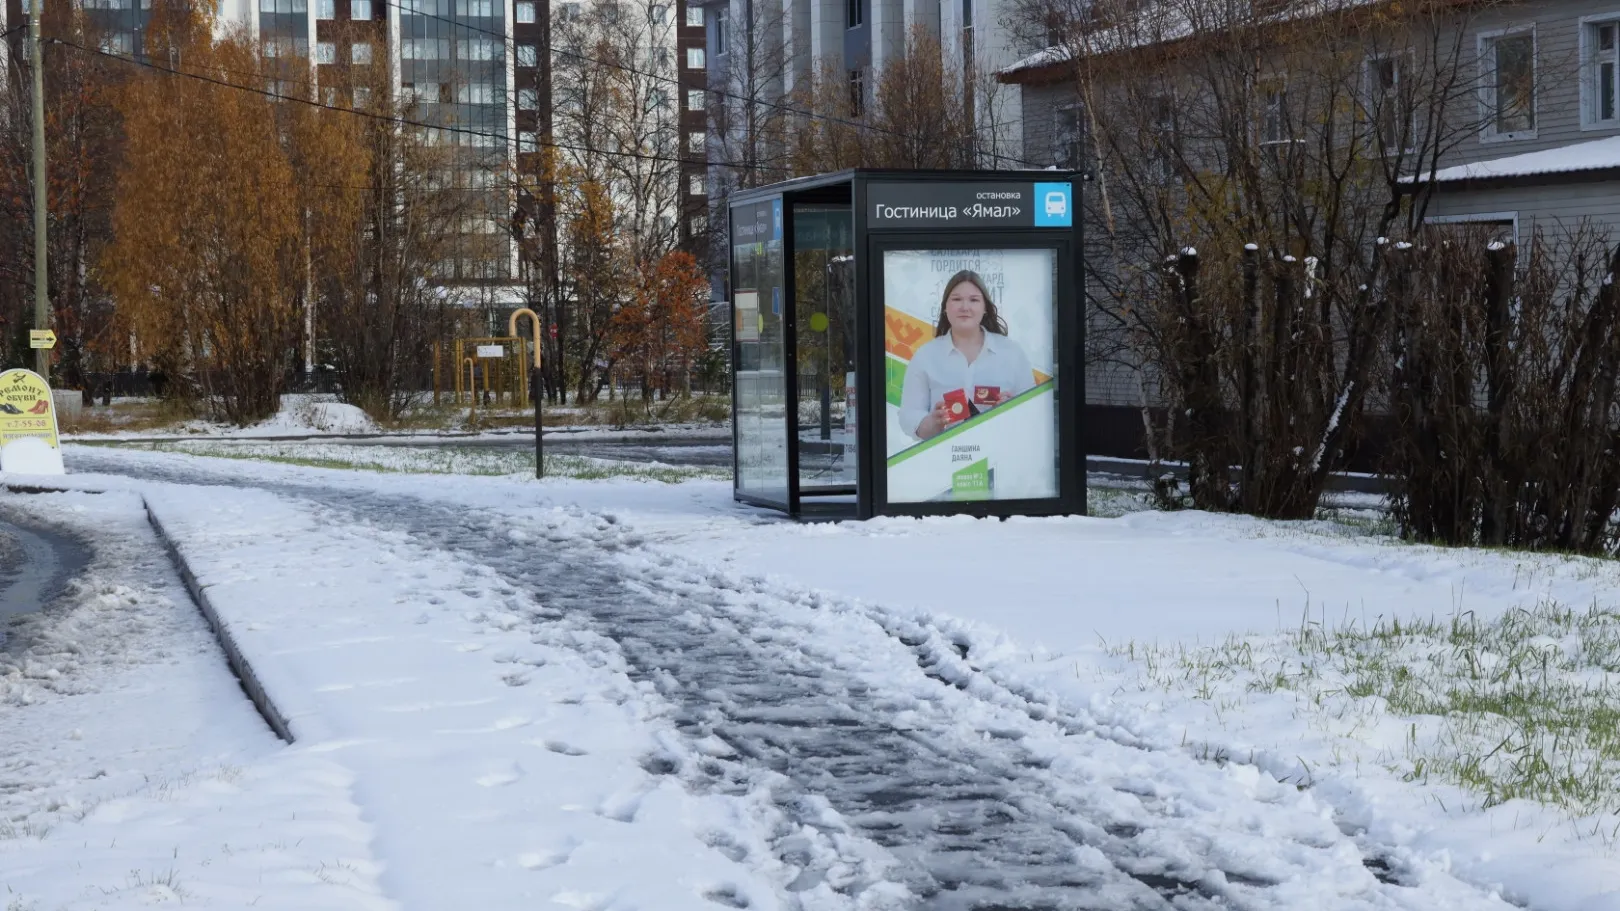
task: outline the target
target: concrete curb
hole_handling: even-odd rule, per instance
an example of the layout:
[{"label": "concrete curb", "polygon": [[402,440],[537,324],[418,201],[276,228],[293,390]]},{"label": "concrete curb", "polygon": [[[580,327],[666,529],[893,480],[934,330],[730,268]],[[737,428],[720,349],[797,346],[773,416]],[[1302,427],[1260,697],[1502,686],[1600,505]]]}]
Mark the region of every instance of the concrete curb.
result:
[{"label": "concrete curb", "polygon": [[[226,657],[228,665],[243,690],[272,731],[284,742],[291,744],[295,739],[284,716],[272,701],[220,618],[211,601],[174,540],[166,530],[143,494],[138,494],[149,522],[168,555],[171,564],[182,580],[193,601],[204,617]],[[7,482],[3,486],[10,492],[28,494],[53,493],[76,493],[101,494],[106,491],[37,485],[21,485]]]},{"label": "concrete curb", "polygon": [[285,718],[258,679],[251,665],[244,656],[209,599],[206,588],[202,586],[173,539],[164,527],[146,498],[141,498],[149,521],[163,545],[173,565],[214,634],[226,656],[227,662],[243,690],[267,724],[283,742],[291,744],[295,739]]}]

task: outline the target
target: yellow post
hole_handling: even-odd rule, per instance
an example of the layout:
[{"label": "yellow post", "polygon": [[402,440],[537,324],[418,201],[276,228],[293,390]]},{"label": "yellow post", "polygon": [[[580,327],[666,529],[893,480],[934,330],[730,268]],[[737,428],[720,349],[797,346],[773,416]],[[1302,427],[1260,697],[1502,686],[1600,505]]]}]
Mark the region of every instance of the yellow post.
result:
[{"label": "yellow post", "polygon": [[[541,479],[544,475],[543,433],[542,414],[542,396],[539,387],[541,371],[541,331],[539,319],[535,312],[527,308],[519,308],[512,313],[509,319],[509,336],[518,338],[517,325],[520,316],[529,316],[532,325],[534,346],[531,376],[531,395],[533,399],[535,422],[535,440],[536,478]],[[521,342],[519,349],[521,355]]]},{"label": "yellow post", "polygon": [[527,351],[527,339],[517,339],[516,363],[518,367],[514,371],[514,378],[518,395],[516,407],[523,408],[529,406],[529,393],[528,384],[523,381],[521,366],[526,359]]},{"label": "yellow post", "polygon": [[455,361],[457,365],[456,380],[456,405],[458,406],[462,403],[463,381],[463,376],[462,372],[463,358],[462,352],[463,348],[462,342],[458,339],[455,346]]}]

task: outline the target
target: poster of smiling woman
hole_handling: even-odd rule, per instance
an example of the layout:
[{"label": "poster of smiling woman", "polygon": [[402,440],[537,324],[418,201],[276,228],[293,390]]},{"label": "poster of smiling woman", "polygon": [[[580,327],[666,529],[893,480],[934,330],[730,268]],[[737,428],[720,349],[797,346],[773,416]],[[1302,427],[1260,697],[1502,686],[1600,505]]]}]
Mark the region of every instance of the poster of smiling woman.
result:
[{"label": "poster of smiling woman", "polygon": [[885,318],[888,501],[896,503],[1050,498],[1058,496],[1057,417],[1054,388],[1056,257],[1054,250],[961,250],[887,250],[882,258]]}]

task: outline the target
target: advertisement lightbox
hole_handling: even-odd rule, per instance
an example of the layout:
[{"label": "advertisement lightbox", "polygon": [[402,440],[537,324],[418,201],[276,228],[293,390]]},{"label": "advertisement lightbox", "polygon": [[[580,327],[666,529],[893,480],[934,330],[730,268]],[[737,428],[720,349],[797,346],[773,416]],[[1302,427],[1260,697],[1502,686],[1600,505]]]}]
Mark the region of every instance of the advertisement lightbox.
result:
[{"label": "advertisement lightbox", "polygon": [[884,250],[881,265],[884,305],[887,500],[892,503],[911,503],[1045,499],[1059,496],[1058,414],[1055,396],[1057,255],[1053,249]]}]

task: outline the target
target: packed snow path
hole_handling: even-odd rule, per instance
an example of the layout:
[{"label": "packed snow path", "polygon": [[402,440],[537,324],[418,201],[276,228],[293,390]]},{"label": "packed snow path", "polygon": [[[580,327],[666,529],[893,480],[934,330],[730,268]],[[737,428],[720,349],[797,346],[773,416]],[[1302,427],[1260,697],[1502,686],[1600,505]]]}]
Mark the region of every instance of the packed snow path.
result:
[{"label": "packed snow path", "polygon": [[[0,516],[0,626],[11,616],[36,610],[56,597],[69,580],[86,569],[90,556],[80,542],[48,528],[19,525]],[[0,645],[4,644],[5,632],[0,628]]]},{"label": "packed snow path", "polygon": [[[790,895],[826,883],[858,905],[862,893],[883,882],[905,886],[914,907],[952,911],[1008,909],[1319,908],[1506,908],[1506,903],[1427,864],[1412,866],[1341,830],[1313,797],[1242,766],[1221,767],[1138,746],[1129,733],[1053,712],[1043,701],[994,681],[973,668],[968,650],[927,625],[814,594],[783,591],[762,583],[694,572],[612,516],[552,509],[553,520],[525,523],[423,498],[386,495],[321,483],[260,482],[254,486],[317,504],[339,522],[403,531],[425,545],[489,567],[539,599],[546,609],[531,622],[580,622],[615,641],[638,679],[651,682],[677,710],[678,727],[706,759],[693,769],[652,758],[650,772],[679,775],[692,790],[744,794],[766,779],[793,834],[804,826],[830,834],[821,844],[786,834],[772,845],[780,862],[803,871],[784,888]],[[75,467],[168,482],[243,485],[243,478],[81,453]],[[876,873],[856,856],[840,858],[838,881],[828,880],[828,856],[851,852],[851,841],[877,844],[894,860]],[[716,902],[745,908],[746,900],[717,895]]]}]

